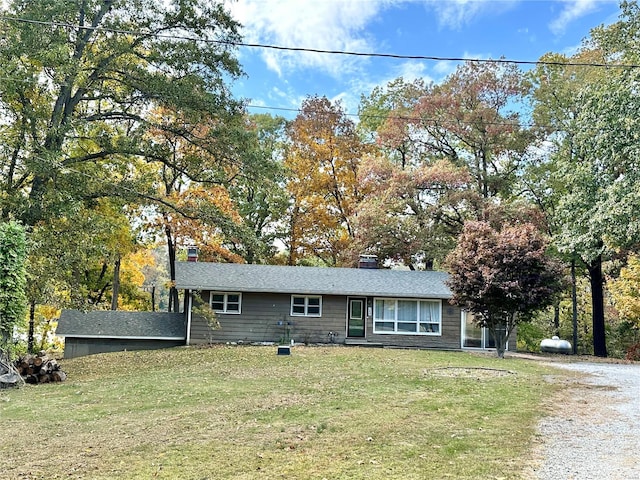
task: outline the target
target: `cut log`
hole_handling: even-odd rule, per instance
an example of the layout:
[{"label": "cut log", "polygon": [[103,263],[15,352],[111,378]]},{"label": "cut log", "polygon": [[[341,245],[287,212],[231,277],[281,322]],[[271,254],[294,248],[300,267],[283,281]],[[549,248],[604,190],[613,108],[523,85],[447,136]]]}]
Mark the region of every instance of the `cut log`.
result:
[{"label": "cut log", "polygon": [[53,359],[47,361],[41,365],[40,369],[40,373],[43,374],[49,374],[55,370],[59,368],[57,363],[55,359]]},{"label": "cut log", "polygon": [[67,375],[64,371],[60,370],[56,370],[50,374],[51,380],[55,382],[61,382],[66,380],[67,376]]},{"label": "cut log", "polygon": [[19,363],[20,367],[24,369],[26,372],[26,370],[29,366],[33,364],[33,359],[36,358],[32,355],[28,354],[20,358]]},{"label": "cut log", "polygon": [[32,362],[35,367],[38,367],[49,360],[48,356],[44,355],[42,356],[35,356],[37,357],[33,358],[33,362]]},{"label": "cut log", "polygon": [[51,376],[48,374],[42,374],[37,377],[38,379],[38,383],[49,383],[51,380]]}]

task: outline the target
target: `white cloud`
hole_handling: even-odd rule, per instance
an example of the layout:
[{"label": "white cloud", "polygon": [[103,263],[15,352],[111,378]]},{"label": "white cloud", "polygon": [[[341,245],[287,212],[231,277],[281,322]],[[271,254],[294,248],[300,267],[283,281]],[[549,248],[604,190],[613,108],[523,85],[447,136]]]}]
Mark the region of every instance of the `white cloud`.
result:
[{"label": "white cloud", "polygon": [[550,30],[556,35],[560,35],[564,33],[570,23],[592,12],[597,9],[598,3],[602,3],[602,0],[569,0],[571,1],[562,2],[564,7],[559,16],[553,21],[549,25]]},{"label": "white cloud", "polygon": [[427,0],[427,4],[431,6],[438,16],[438,20],[441,25],[450,28],[457,29],[469,23],[479,16],[489,12],[498,13],[505,11],[517,4],[520,0],[445,0]]},{"label": "white cloud", "polygon": [[[228,2],[227,6],[234,16],[244,27],[242,31],[247,42],[281,46],[325,50],[369,52],[377,50],[375,41],[367,35],[366,30],[368,23],[376,19],[384,9],[403,0],[330,1],[270,0],[239,0],[235,2]],[[354,57],[308,52],[294,52],[264,49],[260,53],[269,69],[282,76],[289,72],[305,68],[316,68],[337,78],[347,73],[355,71],[357,65],[367,60]]]},{"label": "white cloud", "polygon": [[454,72],[458,64],[456,62],[446,61],[439,61],[434,64],[432,69],[434,73],[438,75],[438,78],[443,78]]},{"label": "white cloud", "polygon": [[465,0],[442,1],[434,0],[429,0],[437,14],[440,24],[448,27],[457,28],[467,23],[481,11],[484,6],[485,2]]},{"label": "white cloud", "polygon": [[409,61],[403,63],[394,69],[394,78],[389,80],[401,77],[407,82],[411,82],[421,77],[427,85],[435,80],[427,74],[427,65],[423,62]]}]

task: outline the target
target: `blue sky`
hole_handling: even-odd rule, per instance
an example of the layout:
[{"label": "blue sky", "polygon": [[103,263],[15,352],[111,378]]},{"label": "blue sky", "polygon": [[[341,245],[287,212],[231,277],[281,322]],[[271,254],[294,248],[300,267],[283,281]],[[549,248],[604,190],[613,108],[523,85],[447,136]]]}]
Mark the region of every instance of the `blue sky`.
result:
[{"label": "blue sky", "polygon": [[[536,61],[546,52],[573,53],[594,26],[616,22],[620,11],[618,0],[298,0],[228,0],[228,7],[243,26],[244,42],[328,50],[465,58],[498,58],[502,56],[515,60]],[[298,109],[306,95],[323,95],[333,100],[341,100],[347,113],[356,113],[361,94],[369,94],[376,85],[383,85],[400,76],[409,79],[421,77],[438,83],[456,68],[457,62],[358,57],[316,53],[278,51],[266,49],[243,47],[239,51],[239,57],[247,76],[235,83],[233,89],[238,96],[250,99],[250,105]],[[293,118],[296,113],[254,108],[252,112],[269,112]]]}]

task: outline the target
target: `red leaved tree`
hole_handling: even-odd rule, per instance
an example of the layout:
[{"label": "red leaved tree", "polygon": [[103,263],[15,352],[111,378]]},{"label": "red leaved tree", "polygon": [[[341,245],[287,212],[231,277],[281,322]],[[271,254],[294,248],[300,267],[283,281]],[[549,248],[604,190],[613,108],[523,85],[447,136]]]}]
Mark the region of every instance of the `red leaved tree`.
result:
[{"label": "red leaved tree", "polygon": [[482,327],[486,327],[494,337],[498,356],[503,358],[508,338],[518,323],[528,320],[533,313],[552,304],[555,296],[560,292],[564,283],[561,266],[546,254],[547,241],[532,224],[524,224],[503,227],[499,232],[486,222],[466,222],[456,247],[447,258],[450,277],[448,284],[453,293],[453,303],[462,307],[474,315],[475,322]]}]

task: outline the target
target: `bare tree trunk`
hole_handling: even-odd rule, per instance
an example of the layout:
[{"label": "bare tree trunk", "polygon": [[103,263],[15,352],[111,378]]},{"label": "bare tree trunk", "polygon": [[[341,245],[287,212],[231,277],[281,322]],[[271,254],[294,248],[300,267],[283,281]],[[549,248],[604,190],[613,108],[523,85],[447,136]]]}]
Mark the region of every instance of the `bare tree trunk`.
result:
[{"label": "bare tree trunk", "polygon": [[112,289],[111,310],[116,311],[118,308],[118,301],[120,282],[120,273],[121,259],[119,255],[115,262],[114,269],[113,285]]},{"label": "bare tree trunk", "polygon": [[500,323],[492,322],[489,330],[492,335],[494,339],[497,356],[500,358],[504,358],[505,351],[507,347],[509,329],[506,323]]},{"label": "bare tree trunk", "polygon": [[598,256],[595,260],[588,265],[589,276],[590,280],[592,301],[593,342],[594,351],[594,355],[600,357],[607,357],[605,324],[604,309],[604,297],[603,293],[604,283],[604,278],[602,272],[602,257]]},{"label": "bare tree trunk", "polygon": [[28,338],[28,343],[27,350],[30,354],[34,352],[34,340],[35,318],[35,311],[36,303],[32,300],[30,303],[29,319]]},{"label": "bare tree trunk", "polygon": [[288,265],[295,265],[297,258],[297,251],[296,253],[298,237],[297,236],[297,217],[299,210],[298,206],[294,204],[294,207],[291,213],[290,224],[290,231]]},{"label": "bare tree trunk", "polygon": [[171,284],[169,292],[169,301],[168,312],[179,312],[179,301],[178,292],[175,287],[176,273],[175,267],[176,257],[176,246],[173,239],[171,227],[165,221],[165,231],[167,242],[169,262],[169,268]]}]

